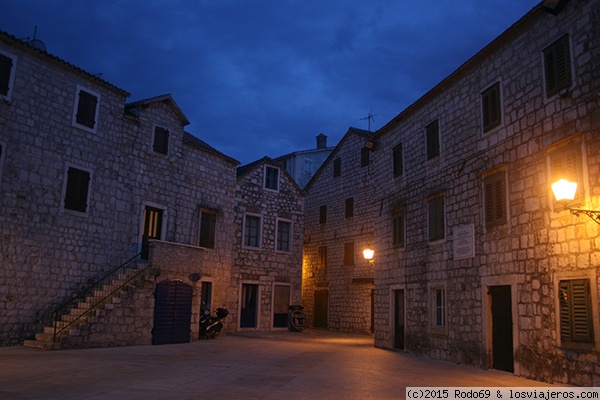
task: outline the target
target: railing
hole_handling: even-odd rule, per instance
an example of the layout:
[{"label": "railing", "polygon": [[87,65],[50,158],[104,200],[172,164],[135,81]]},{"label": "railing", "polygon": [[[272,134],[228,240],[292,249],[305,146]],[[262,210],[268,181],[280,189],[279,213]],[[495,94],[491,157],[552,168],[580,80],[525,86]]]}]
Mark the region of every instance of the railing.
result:
[{"label": "railing", "polygon": [[[82,290],[71,297],[54,309],[51,313],[52,321],[52,325],[54,329],[53,338],[53,342],[57,343],[57,336],[78,322],[85,316],[89,314],[104,302],[143,273],[150,268],[150,264],[138,270],[131,267],[131,264],[137,262],[140,256],[145,250],[143,250],[119,266],[111,270],[103,276],[91,282]],[[109,285],[109,283],[114,283],[118,281],[114,278],[128,270],[134,272],[131,276],[125,275],[125,279],[117,285]],[[79,310],[79,312],[73,313],[73,309],[77,303],[86,301],[90,297],[90,305]],[[63,316],[67,315],[67,310],[72,310],[69,314],[71,321],[63,321]]]}]

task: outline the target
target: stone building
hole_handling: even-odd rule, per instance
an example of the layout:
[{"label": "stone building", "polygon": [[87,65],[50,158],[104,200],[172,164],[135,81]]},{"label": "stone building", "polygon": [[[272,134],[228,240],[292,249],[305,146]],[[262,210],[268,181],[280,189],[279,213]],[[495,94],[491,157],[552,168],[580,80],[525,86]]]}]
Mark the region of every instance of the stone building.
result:
[{"label": "stone building", "polygon": [[[600,2],[595,0],[542,2],[370,138],[375,144],[369,178],[374,220],[375,345],[484,368],[494,368],[541,381],[586,386],[600,386],[600,326],[599,309],[600,225],[584,214],[574,215],[567,208],[600,210]],[[561,178],[579,183],[575,199],[565,204],[555,200],[550,185]],[[314,241],[315,207],[333,201],[316,191],[317,204],[312,200],[318,176],[307,197],[307,241]],[[316,251],[307,246],[304,268],[315,264]],[[326,228],[320,235],[337,235],[341,243],[346,230]],[[340,188],[337,214],[343,199],[355,189]],[[354,175],[356,190],[361,190],[362,178]]]},{"label": "stone building", "polygon": [[373,330],[373,266],[361,256],[363,249],[373,243],[374,217],[375,212],[370,183],[374,180],[371,156],[372,151],[364,145],[373,132],[350,128],[307,186],[305,218],[305,241],[303,259],[303,304],[307,307],[306,312],[309,326],[343,332],[370,334]]},{"label": "stone building", "polygon": [[327,136],[322,133],[316,136],[316,148],[307,150],[297,151],[275,158],[275,161],[281,163],[290,175],[301,188],[305,187],[334,149],[334,147],[327,147]]},{"label": "stone building", "polygon": [[[170,95],[129,103],[125,102],[129,93],[42,50],[5,33],[0,35],[0,178],[0,345],[14,345],[38,333],[39,342],[50,341],[53,310],[64,303],[74,323],[59,322],[65,336],[64,347],[101,346],[178,342],[197,339],[199,316],[203,303],[227,306],[235,233],[233,229],[237,161],[224,155],[184,130],[189,121]],[[95,295],[73,304],[65,303],[94,283],[109,293],[106,298]],[[82,307],[89,307],[89,312],[73,317]],[[181,309],[186,313],[183,322],[175,316]],[[180,310],[169,308],[174,297]],[[125,280],[115,287],[116,278]]]},{"label": "stone building", "polygon": [[234,258],[230,291],[230,303],[236,303],[237,314],[233,315],[230,324],[231,328],[240,331],[269,331],[288,328],[288,308],[290,304],[299,304],[301,300],[302,270],[302,251],[304,224],[304,194],[293,179],[280,164],[266,157],[238,168],[238,175],[235,203],[235,233]]}]

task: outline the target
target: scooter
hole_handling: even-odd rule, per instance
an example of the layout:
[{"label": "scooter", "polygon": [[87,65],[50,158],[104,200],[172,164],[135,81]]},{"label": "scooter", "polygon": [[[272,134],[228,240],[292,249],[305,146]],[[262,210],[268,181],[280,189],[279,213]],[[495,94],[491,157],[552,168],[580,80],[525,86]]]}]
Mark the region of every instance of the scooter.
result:
[{"label": "scooter", "polygon": [[289,330],[292,331],[302,332],[306,326],[306,315],[301,311],[305,308],[301,305],[290,305],[289,308],[289,314],[288,312],[290,324]]},{"label": "scooter", "polygon": [[227,309],[223,308],[216,308],[215,315],[211,315],[210,309],[205,309],[203,314],[200,319],[200,327],[199,338],[209,339],[213,339],[217,337],[223,328],[223,324],[222,320],[227,317],[229,313]]}]

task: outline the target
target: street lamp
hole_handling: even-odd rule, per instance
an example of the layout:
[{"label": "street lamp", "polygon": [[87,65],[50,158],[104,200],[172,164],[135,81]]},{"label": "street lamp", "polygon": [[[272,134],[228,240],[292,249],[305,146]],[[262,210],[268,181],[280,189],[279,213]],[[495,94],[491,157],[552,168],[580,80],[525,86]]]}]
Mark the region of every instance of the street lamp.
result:
[{"label": "street lamp", "polygon": [[373,258],[374,256],[374,250],[369,246],[363,250],[363,255],[366,260],[372,265],[374,265],[375,262]]},{"label": "street lamp", "polygon": [[[565,179],[561,179],[551,185],[556,200],[564,202],[571,201],[575,198],[575,195],[578,185],[576,182],[571,182]],[[577,216],[581,214],[584,214],[591,218],[595,222],[600,224],[600,211],[579,209],[575,209],[567,208],[572,214]]]}]

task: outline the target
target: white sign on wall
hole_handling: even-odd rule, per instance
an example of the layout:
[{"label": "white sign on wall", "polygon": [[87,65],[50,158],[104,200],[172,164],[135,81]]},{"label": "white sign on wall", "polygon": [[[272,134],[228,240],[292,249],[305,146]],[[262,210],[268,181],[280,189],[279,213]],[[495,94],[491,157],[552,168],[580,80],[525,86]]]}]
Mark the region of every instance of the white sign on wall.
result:
[{"label": "white sign on wall", "polygon": [[455,227],[454,232],[453,248],[454,252],[454,259],[462,259],[473,258],[475,255],[474,227],[473,223],[468,225],[466,225]]}]

